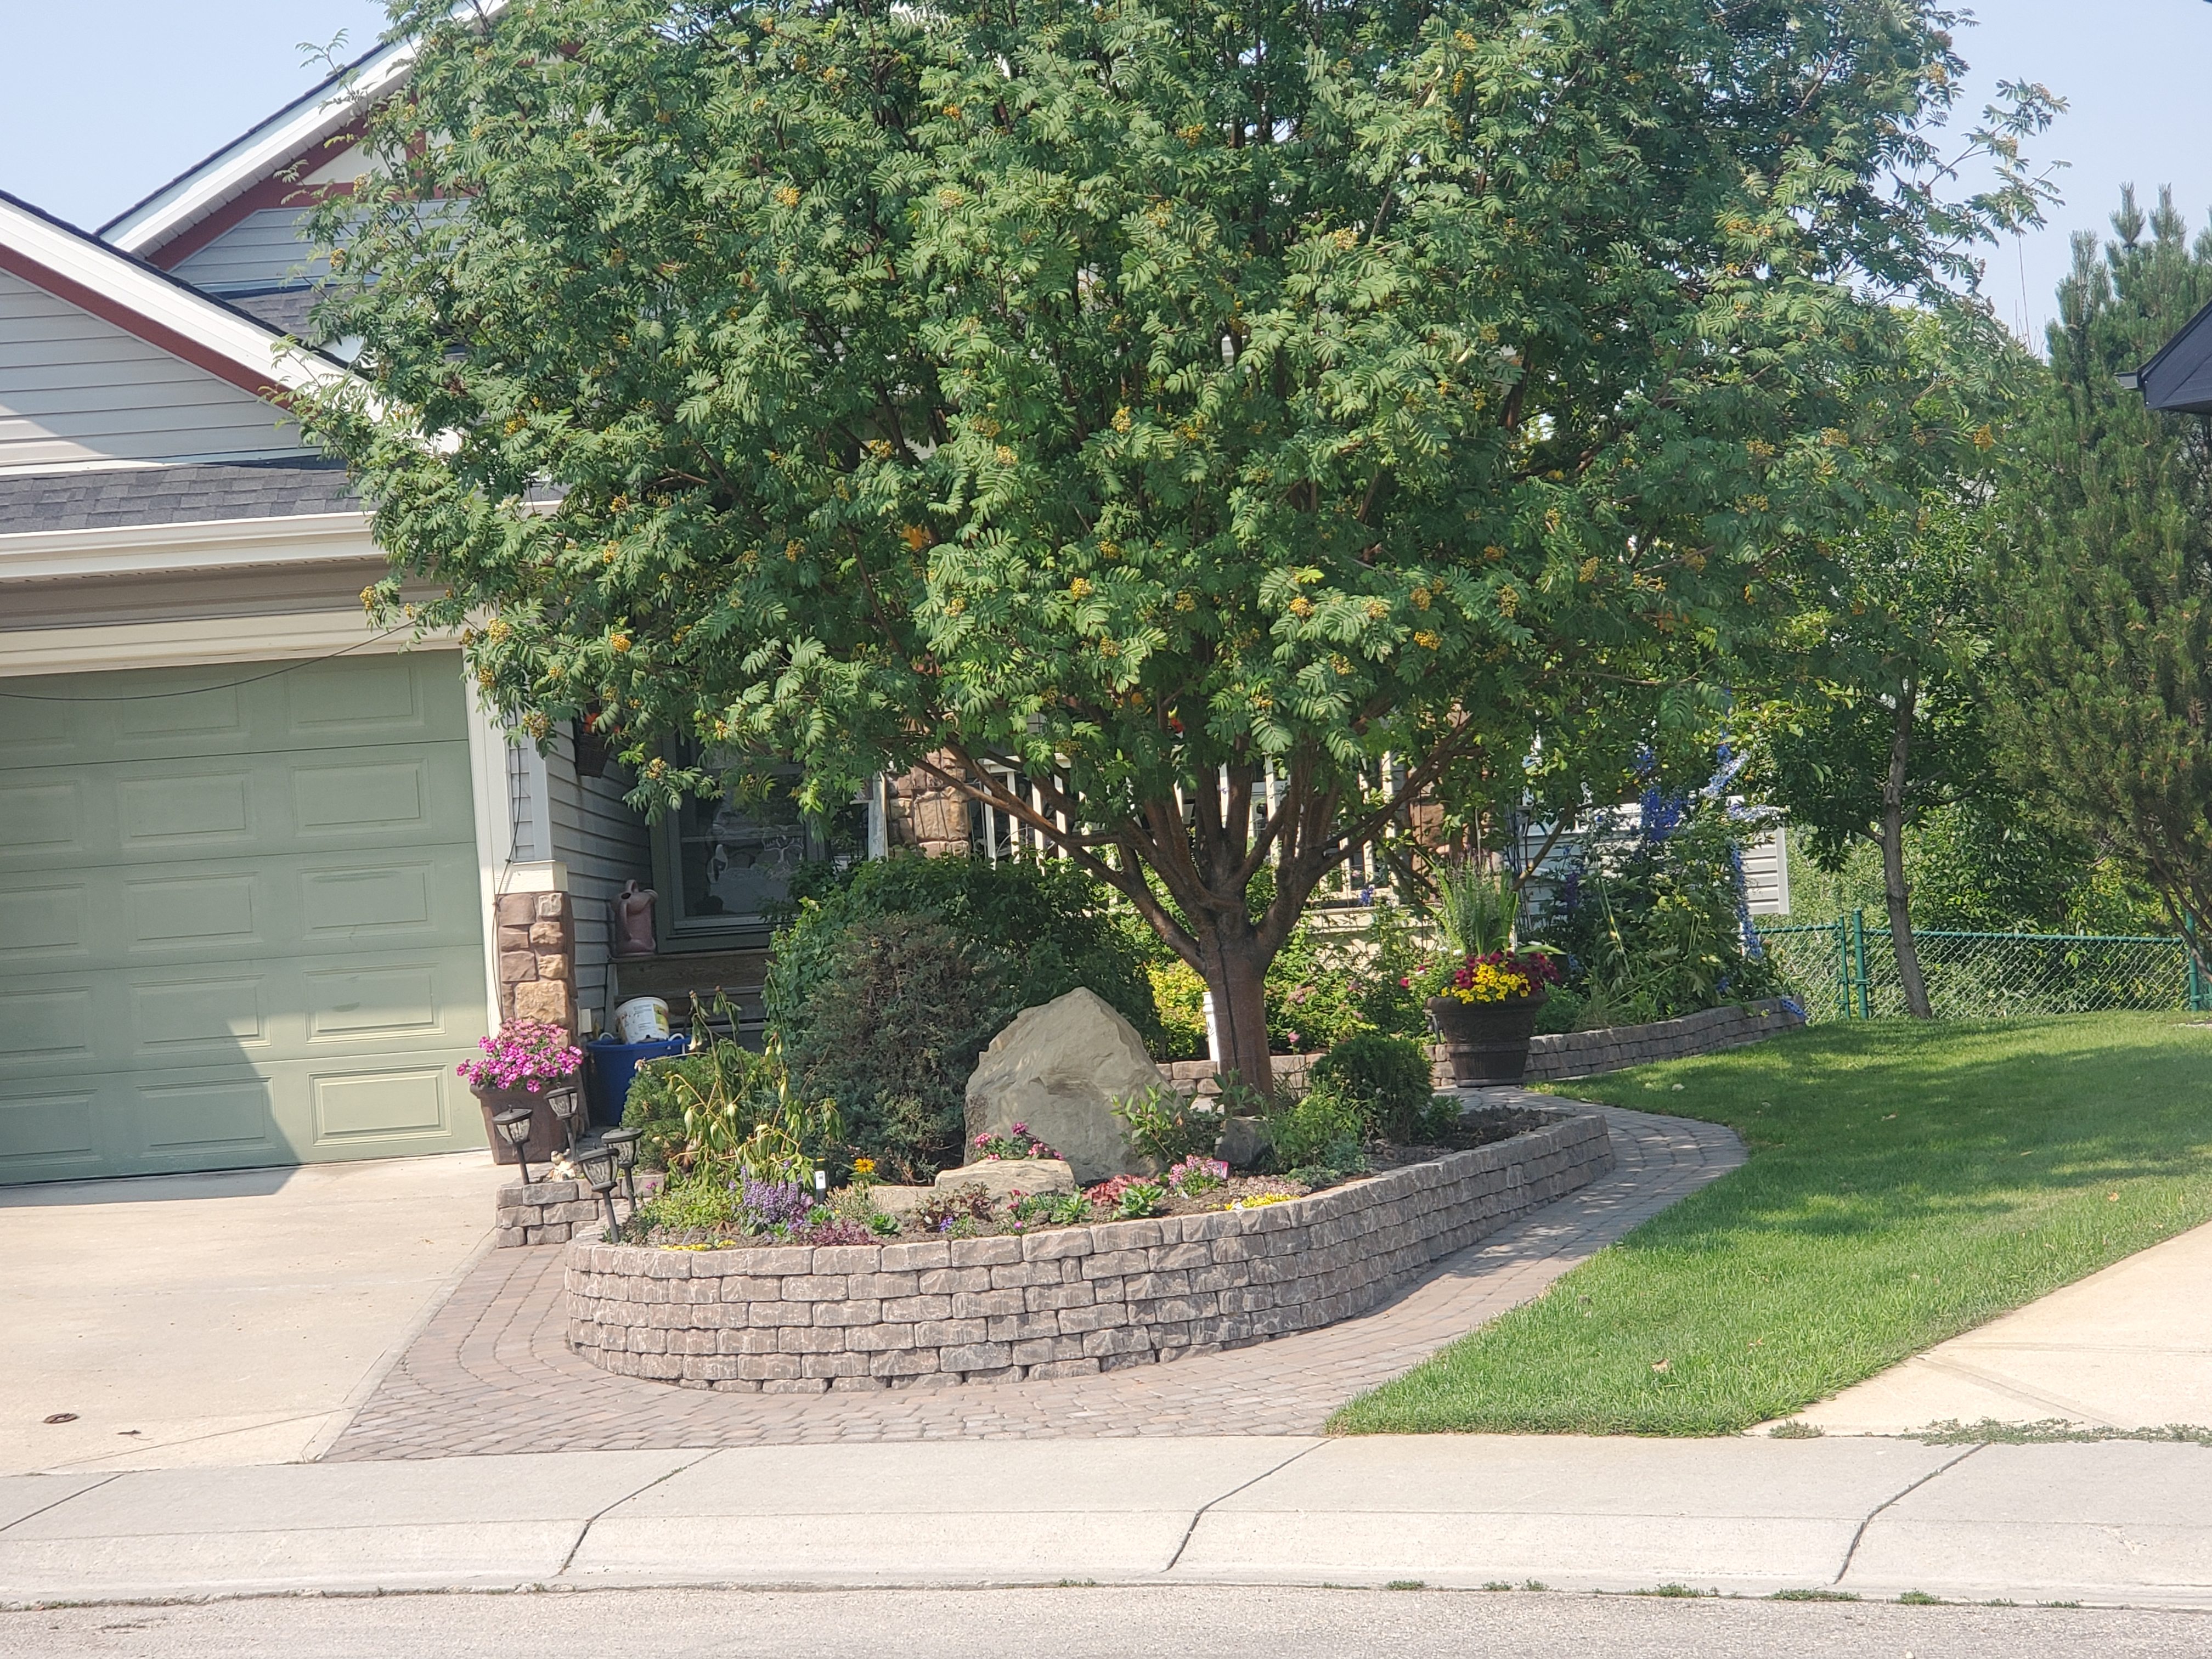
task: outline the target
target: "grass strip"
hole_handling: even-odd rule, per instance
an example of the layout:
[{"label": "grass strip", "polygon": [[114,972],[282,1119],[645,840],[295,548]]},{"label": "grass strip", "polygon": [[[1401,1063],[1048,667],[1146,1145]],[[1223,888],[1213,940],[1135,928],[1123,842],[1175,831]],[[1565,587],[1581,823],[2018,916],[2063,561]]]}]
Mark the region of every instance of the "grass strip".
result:
[{"label": "grass strip", "polygon": [[1523,1305],[1340,1410],[1329,1426],[1345,1433],[1467,1431],[1720,1435],[1784,1417],[1905,1358],[2212,1218],[2212,1027],[2190,1016],[2106,1014],[2027,1022],[1844,1024],[1810,1028],[1745,1048],[1563,1085],[1576,1097],[1724,1123],[1737,1130],[1752,1154],[1748,1164],[1645,1223]]}]

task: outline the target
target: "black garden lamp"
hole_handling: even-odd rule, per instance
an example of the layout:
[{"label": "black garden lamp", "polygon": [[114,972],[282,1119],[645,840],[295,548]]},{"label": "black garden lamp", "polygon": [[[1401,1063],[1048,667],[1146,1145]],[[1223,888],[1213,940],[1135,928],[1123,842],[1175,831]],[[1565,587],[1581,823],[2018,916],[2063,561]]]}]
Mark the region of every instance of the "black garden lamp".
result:
[{"label": "black garden lamp", "polygon": [[618,1127],[607,1130],[602,1136],[602,1144],[612,1151],[622,1175],[626,1194],[633,1214],[637,1206],[634,1173],[638,1154],[638,1145],[643,1131],[631,1127]]},{"label": "black garden lamp", "polygon": [[549,1109],[562,1124],[568,1151],[574,1156],[579,1141],[578,1131],[583,1117],[581,1092],[573,1084],[566,1087],[549,1091],[547,1097]]},{"label": "black garden lamp", "polygon": [[599,1196],[605,1209],[607,1242],[615,1242],[618,1224],[611,1194],[617,1182],[618,1162],[616,1149],[601,1142],[580,1148],[574,1157],[584,1182]]},{"label": "black garden lamp", "polygon": [[514,1108],[498,1113],[494,1119],[494,1125],[501,1137],[515,1151],[521,1170],[523,1184],[531,1184],[531,1175],[527,1158],[526,1146],[530,1136],[533,1114],[529,1108]]}]

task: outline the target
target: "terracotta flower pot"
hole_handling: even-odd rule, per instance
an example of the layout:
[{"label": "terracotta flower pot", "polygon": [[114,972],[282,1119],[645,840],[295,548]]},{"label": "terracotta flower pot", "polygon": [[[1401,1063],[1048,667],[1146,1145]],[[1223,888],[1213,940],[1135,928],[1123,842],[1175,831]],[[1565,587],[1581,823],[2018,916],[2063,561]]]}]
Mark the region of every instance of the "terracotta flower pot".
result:
[{"label": "terracotta flower pot", "polygon": [[550,1109],[548,1097],[551,1089],[580,1085],[580,1079],[571,1078],[541,1083],[541,1091],[533,1094],[520,1086],[505,1089],[470,1086],[483,1111],[485,1134],[497,1165],[514,1165],[520,1162],[517,1150],[501,1137],[492,1121],[497,1114],[516,1108],[528,1108],[533,1115],[526,1149],[534,1175],[568,1145],[562,1125]]},{"label": "terracotta flower pot", "polygon": [[1445,1051],[1447,1065],[1455,1085],[1510,1085],[1523,1079],[1536,1016],[1548,999],[1548,990],[1540,983],[1529,994],[1492,1002],[1463,1003],[1454,998],[1431,998],[1425,1006]]}]

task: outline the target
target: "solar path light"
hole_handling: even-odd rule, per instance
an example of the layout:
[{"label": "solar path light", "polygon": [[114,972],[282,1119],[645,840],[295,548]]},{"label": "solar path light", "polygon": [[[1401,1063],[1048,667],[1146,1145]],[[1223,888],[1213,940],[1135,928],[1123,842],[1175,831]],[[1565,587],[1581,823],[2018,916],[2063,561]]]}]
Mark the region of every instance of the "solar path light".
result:
[{"label": "solar path light", "polygon": [[638,1146],[642,1132],[637,1128],[618,1127],[607,1130],[602,1136],[602,1144],[613,1151],[621,1173],[632,1213],[637,1206],[634,1173],[638,1154]]},{"label": "solar path light", "polygon": [[494,1124],[501,1137],[515,1151],[521,1170],[523,1185],[532,1184],[526,1147],[531,1132],[533,1113],[529,1108],[514,1108],[498,1113],[494,1119]]},{"label": "solar path light", "polygon": [[612,1194],[617,1182],[618,1158],[615,1149],[601,1142],[580,1148],[575,1158],[583,1179],[599,1198],[605,1210],[607,1242],[616,1242],[617,1223]]},{"label": "solar path light", "polygon": [[568,1150],[573,1157],[578,1146],[585,1115],[581,1091],[573,1085],[549,1091],[547,1097],[549,1108],[562,1125]]}]

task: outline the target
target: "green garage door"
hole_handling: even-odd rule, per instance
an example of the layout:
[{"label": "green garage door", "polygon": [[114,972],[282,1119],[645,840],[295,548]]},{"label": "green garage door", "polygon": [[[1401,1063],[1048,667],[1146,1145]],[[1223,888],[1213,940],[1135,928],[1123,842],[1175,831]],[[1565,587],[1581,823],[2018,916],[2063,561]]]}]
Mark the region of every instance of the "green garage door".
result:
[{"label": "green garage door", "polygon": [[0,697],[0,1183],[438,1152],[483,1144],[479,1111],[453,1069],[486,1029],[479,894],[464,694],[455,654],[438,652],[329,661],[0,680],[0,690],[68,702]]}]

